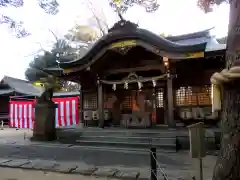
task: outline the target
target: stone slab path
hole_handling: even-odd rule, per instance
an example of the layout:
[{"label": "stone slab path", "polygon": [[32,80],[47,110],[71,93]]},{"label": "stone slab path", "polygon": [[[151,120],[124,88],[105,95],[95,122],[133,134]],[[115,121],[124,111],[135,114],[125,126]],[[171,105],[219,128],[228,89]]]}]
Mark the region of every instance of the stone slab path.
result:
[{"label": "stone slab path", "polygon": [[[0,168],[10,168],[27,170],[31,170],[48,172],[54,172],[63,174],[76,175],[86,176],[103,177],[112,179],[133,180],[138,179],[145,180],[149,179],[150,174],[150,170],[146,167],[134,167],[130,168],[119,165],[120,166],[102,167],[97,167],[92,165],[88,165],[84,163],[68,162],[63,162],[46,160],[34,159],[36,160],[24,159],[0,158]],[[177,168],[168,166],[166,170],[164,167],[162,167],[164,171],[168,176],[169,180],[186,179],[184,180],[191,179],[194,175],[194,167],[190,166],[186,167],[181,167]],[[204,180],[210,180],[211,178],[212,170],[208,166],[204,166]],[[161,180],[165,179],[161,175],[160,170],[158,170],[158,179]]]},{"label": "stone slab path", "polygon": [[[83,176],[81,175],[99,177],[103,176],[108,178],[127,179],[149,179],[150,172],[149,168],[150,164],[149,153],[148,151],[133,150],[116,148],[112,149],[107,147],[103,148],[78,146],[63,144],[33,142],[29,141],[27,137],[31,135],[31,131],[5,129],[5,130],[0,131],[0,167],[8,168],[23,169],[23,171],[27,170],[51,172],[56,172],[61,174],[65,174]],[[157,158],[159,165],[169,177],[169,180],[176,180],[180,178],[185,179],[191,179],[191,177],[195,175],[196,163],[193,159],[191,159],[188,152],[169,153],[167,152],[157,152]],[[213,168],[216,160],[216,156],[206,156],[203,161],[204,167],[204,180],[211,180]],[[160,180],[163,179],[159,170],[158,176]]]},{"label": "stone slab path", "polygon": [[[60,173],[48,172],[40,171],[30,170],[7,168],[0,168],[0,180],[41,180],[64,180],[68,179],[75,180],[106,180],[106,179],[107,178],[92,177],[94,176],[83,176],[75,174],[66,174]],[[108,178],[107,179],[112,180],[114,180],[115,179],[109,178]]]},{"label": "stone slab path", "polygon": [[13,159],[7,158],[3,159],[4,158],[0,159],[0,167],[3,168],[18,168],[26,170],[36,170],[48,172],[54,172],[66,174],[77,175],[100,177],[114,178],[128,180],[139,179],[140,173],[127,168],[126,169],[122,168],[121,169],[111,168],[96,167],[82,163],[70,162],[62,162],[50,161],[35,159],[37,160],[19,159]]}]

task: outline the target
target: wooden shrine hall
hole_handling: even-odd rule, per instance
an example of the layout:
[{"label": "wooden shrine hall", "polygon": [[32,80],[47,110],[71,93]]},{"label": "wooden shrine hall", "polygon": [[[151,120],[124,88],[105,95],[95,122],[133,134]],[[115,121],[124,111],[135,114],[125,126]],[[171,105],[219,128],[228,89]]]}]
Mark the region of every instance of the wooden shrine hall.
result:
[{"label": "wooden shrine hall", "polygon": [[104,36],[94,43],[88,51],[78,59],[59,63],[62,73],[60,77],[64,79],[77,82],[81,84],[81,95],[80,112],[81,122],[88,126],[120,126],[128,128],[147,128],[162,125],[173,127],[180,123],[186,125],[202,120],[205,124],[216,124],[218,120],[218,114],[212,114],[211,107],[211,91],[210,76],[224,67],[225,46],[217,43],[215,39],[210,36],[209,30],[178,36],[162,37],[144,29],[140,29],[137,25],[125,20],[121,20],[110,29],[108,34]]}]

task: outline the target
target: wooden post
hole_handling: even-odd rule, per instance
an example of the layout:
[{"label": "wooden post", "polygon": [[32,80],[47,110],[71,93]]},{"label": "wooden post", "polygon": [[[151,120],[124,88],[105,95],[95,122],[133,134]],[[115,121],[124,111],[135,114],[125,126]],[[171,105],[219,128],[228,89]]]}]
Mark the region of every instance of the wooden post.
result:
[{"label": "wooden post", "polygon": [[164,67],[165,65],[165,70],[167,73],[167,113],[168,111],[167,117],[168,127],[173,128],[177,125],[176,124],[174,120],[174,112],[173,95],[173,89],[172,80],[172,76],[170,72],[170,63],[168,57],[163,57]]},{"label": "wooden post", "polygon": [[152,91],[152,105],[153,103],[152,110],[151,124],[151,128],[152,127],[156,126],[156,91],[155,86]]},{"label": "wooden post", "polygon": [[190,153],[192,158],[196,158],[197,160],[196,165],[197,163],[196,174],[196,179],[199,180],[203,180],[203,171],[202,158],[206,155],[204,139],[205,137],[205,132],[203,128],[203,123],[202,122],[188,126],[189,130],[190,146]]},{"label": "wooden post", "polygon": [[168,73],[167,78],[167,98],[168,112],[167,110],[168,114],[168,125],[170,128],[174,128],[176,125],[175,121],[174,120],[174,111],[173,96],[173,90],[172,77],[170,73]]},{"label": "wooden post", "polygon": [[83,90],[80,90],[80,117],[79,115],[80,120],[80,124],[82,124],[85,128],[86,124],[84,118],[84,102],[83,98],[84,94],[83,96]]},{"label": "wooden post", "polygon": [[103,88],[102,84],[98,81],[98,105],[99,121],[99,127],[104,128],[104,111],[103,96]]},{"label": "wooden post", "polygon": [[150,176],[151,174],[150,178],[151,176],[150,180],[156,180],[158,179],[157,174],[157,160],[156,151],[156,147],[152,147],[150,150],[150,167],[151,165],[150,169],[151,171]]}]

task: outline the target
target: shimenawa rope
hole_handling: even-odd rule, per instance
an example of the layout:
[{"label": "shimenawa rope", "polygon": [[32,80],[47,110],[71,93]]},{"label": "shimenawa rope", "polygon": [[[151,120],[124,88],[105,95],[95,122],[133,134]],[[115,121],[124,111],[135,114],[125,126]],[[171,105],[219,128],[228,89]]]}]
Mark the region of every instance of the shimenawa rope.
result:
[{"label": "shimenawa rope", "polygon": [[238,66],[228,69],[224,69],[220,72],[217,72],[213,74],[210,80],[212,84],[212,110],[213,112],[221,110],[221,85],[225,83],[228,83],[239,78],[240,78],[240,67]]}]

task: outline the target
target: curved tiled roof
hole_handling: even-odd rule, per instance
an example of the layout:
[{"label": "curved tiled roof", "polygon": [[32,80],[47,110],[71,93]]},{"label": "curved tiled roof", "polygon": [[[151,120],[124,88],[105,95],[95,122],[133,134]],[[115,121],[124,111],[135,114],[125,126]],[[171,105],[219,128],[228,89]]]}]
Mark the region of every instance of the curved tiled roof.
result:
[{"label": "curved tiled roof", "polygon": [[165,38],[169,40],[171,41],[175,41],[173,42],[189,39],[194,39],[204,37],[210,37],[210,30],[214,28],[209,28],[211,29],[207,29],[205,30],[192,33],[186,34],[175,36],[169,36]]},{"label": "curved tiled roof", "polygon": [[126,40],[135,40],[143,42],[157,48],[160,51],[171,53],[183,54],[190,53],[201,52],[205,51],[206,46],[206,42],[199,43],[188,45],[190,44],[182,44],[175,42],[173,42],[170,37],[170,39],[162,37],[151,32],[150,31],[138,28],[137,25],[132,23],[128,21],[118,21],[109,31],[109,33],[101,38],[79,58],[76,60],[64,62],[60,62],[60,67],[63,68],[67,68],[72,67],[78,65],[83,65],[88,63],[92,61],[99,53],[101,51],[105,48],[107,48],[110,44],[121,41]]}]

